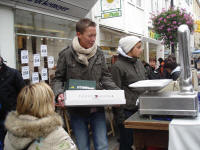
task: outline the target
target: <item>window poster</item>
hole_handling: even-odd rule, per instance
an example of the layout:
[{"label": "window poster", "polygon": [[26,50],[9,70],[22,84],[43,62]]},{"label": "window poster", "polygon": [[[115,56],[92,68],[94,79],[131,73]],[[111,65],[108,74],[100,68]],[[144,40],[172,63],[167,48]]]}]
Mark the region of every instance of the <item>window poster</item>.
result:
[{"label": "window poster", "polygon": [[33,59],[34,63],[34,67],[39,67],[40,65],[40,54],[34,54],[34,61]]},{"label": "window poster", "polygon": [[23,66],[22,69],[22,76],[24,80],[29,79],[30,79],[29,70],[29,66]]},{"label": "window poster", "polygon": [[48,75],[47,68],[43,68],[41,71],[41,77],[43,81],[46,80],[48,80]]},{"label": "window poster", "polygon": [[48,59],[48,68],[53,68],[54,66],[54,57],[53,56],[49,56]]},{"label": "window poster", "polygon": [[40,49],[41,51],[41,56],[43,57],[47,57],[47,45],[41,45]]},{"label": "window poster", "polygon": [[33,72],[32,75],[32,83],[38,83],[39,81],[39,73],[37,72]]},{"label": "window poster", "polygon": [[21,53],[21,64],[27,64],[29,60],[28,54],[28,50],[22,50]]}]

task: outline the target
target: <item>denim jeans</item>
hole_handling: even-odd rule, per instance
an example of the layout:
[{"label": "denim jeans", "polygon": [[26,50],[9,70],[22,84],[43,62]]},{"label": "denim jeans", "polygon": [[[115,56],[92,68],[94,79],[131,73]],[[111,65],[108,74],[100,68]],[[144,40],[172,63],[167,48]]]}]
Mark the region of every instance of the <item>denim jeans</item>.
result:
[{"label": "denim jeans", "polygon": [[72,129],[74,133],[76,139],[76,143],[79,150],[90,150],[90,139],[89,135],[88,124],[90,124],[90,128],[92,132],[93,141],[95,150],[108,150],[107,130],[106,125],[105,112],[94,112],[88,117],[84,117],[72,115],[70,115]]}]

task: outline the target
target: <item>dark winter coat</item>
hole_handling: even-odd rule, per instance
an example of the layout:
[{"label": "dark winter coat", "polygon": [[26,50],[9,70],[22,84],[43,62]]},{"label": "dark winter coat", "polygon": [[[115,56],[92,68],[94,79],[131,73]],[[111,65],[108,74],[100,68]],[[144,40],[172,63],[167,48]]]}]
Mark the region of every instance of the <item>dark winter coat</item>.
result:
[{"label": "dark winter coat", "polygon": [[126,119],[123,112],[125,110],[132,111],[133,113],[137,111],[136,102],[136,101],[141,93],[145,92],[132,89],[129,86],[130,84],[138,81],[147,79],[147,75],[144,66],[140,60],[136,58],[129,58],[119,55],[117,62],[113,65],[112,66],[111,68],[113,79],[117,85],[118,86],[123,90],[125,91],[126,103],[126,105],[119,106],[121,107],[119,108],[115,108],[115,115],[117,116],[118,122],[119,123],[121,123]]},{"label": "dark winter coat", "polygon": [[1,69],[0,72],[0,102],[1,106],[0,113],[1,117],[0,118],[2,120],[4,120],[7,113],[12,110],[15,110],[16,108],[17,97],[21,89],[25,86],[25,82],[24,82],[20,73],[15,69],[9,67],[4,64]]},{"label": "dark winter coat", "polygon": [[174,80],[175,82],[179,77],[181,72],[180,67],[181,66],[177,66],[171,73],[169,77],[169,78]]},{"label": "dark winter coat", "polygon": [[[89,65],[87,66],[81,63],[72,47],[71,45],[59,53],[59,57],[55,74],[55,77],[52,82],[52,87],[56,96],[61,93],[64,93],[65,89],[64,88],[64,83],[66,83],[69,79],[90,80],[96,81],[96,89],[107,89],[120,90],[112,80],[112,75],[110,74],[106,65],[105,58],[103,53],[100,48],[98,48],[96,53],[93,57],[89,59]],[[90,107],[69,107],[68,110],[70,114],[74,114],[78,115],[87,116],[90,114]],[[101,107],[97,109],[99,110],[97,111],[101,111],[105,110]]]},{"label": "dark winter coat", "polygon": [[148,78],[148,79],[152,80],[150,79],[160,79],[160,77],[159,72],[158,72],[152,67],[148,64],[145,64],[144,66],[146,70]]}]

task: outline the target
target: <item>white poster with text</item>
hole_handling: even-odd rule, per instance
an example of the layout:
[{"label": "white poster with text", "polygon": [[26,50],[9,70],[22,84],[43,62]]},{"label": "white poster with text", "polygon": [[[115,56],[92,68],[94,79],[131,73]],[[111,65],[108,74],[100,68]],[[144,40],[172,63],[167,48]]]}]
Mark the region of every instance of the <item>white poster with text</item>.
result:
[{"label": "white poster with text", "polygon": [[48,68],[53,68],[54,66],[54,57],[53,56],[49,56],[48,59]]},{"label": "white poster with text", "polygon": [[40,49],[41,47],[40,51],[41,49],[41,56],[43,57],[47,57],[47,45],[41,45]]},{"label": "white poster with text", "polygon": [[28,50],[22,50],[21,53],[21,64],[27,64],[29,60],[28,54]]},{"label": "white poster with text", "polygon": [[33,72],[32,75],[32,83],[38,83],[39,81],[39,73],[37,72]]},{"label": "white poster with text", "polygon": [[43,81],[46,80],[48,80],[48,75],[47,68],[43,68],[41,71],[41,76]]},{"label": "white poster with text", "polygon": [[29,66],[23,66],[22,69],[22,76],[24,80],[29,79],[30,79],[29,70]]},{"label": "white poster with text", "polygon": [[34,61],[33,59],[34,63],[34,67],[39,67],[40,65],[40,54],[34,54]]}]

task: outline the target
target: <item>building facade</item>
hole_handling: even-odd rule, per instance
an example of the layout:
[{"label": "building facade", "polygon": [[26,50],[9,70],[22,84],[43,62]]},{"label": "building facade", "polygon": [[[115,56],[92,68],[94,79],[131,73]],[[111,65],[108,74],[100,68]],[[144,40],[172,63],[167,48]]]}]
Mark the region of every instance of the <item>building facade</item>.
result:
[{"label": "building facade", "polygon": [[196,50],[200,49],[200,0],[193,0],[193,5],[194,19],[195,23],[194,30],[194,46],[195,50]]},{"label": "building facade", "polygon": [[77,21],[81,18],[85,17],[90,10],[97,1],[91,0],[50,0],[46,1],[42,0],[0,0],[0,14],[1,18],[0,29],[0,53],[3,58],[7,61],[7,65],[20,70],[24,79],[28,81],[37,82],[40,80],[44,80],[48,82],[50,78],[54,73],[56,64],[58,57],[59,52],[70,44],[72,39],[75,35],[75,25]]}]

